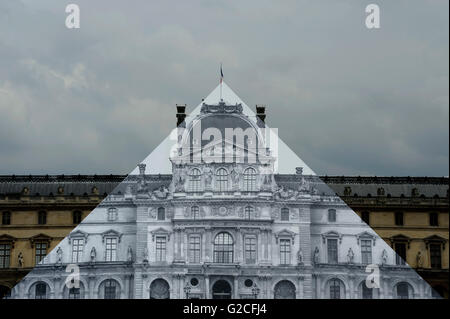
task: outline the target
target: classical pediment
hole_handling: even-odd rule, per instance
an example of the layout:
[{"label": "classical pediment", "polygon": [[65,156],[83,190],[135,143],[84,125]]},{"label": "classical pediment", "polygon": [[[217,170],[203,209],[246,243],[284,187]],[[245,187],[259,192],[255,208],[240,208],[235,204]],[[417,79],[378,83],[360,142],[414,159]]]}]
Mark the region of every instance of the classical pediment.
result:
[{"label": "classical pediment", "polygon": [[362,239],[369,239],[373,241],[373,246],[375,246],[376,236],[366,231],[365,231],[356,235],[357,239],[357,243],[359,246],[361,238]]},{"label": "classical pediment", "polygon": [[160,227],[156,229],[151,231],[150,232],[152,236],[152,241],[154,241],[156,236],[163,236],[167,237],[168,242],[170,240],[170,236],[171,232],[161,227]]},{"label": "classical pediment", "polygon": [[111,229],[112,230],[108,230],[102,233],[102,242],[104,242],[106,237],[116,237],[118,238],[118,242],[120,242],[122,235],[122,234],[116,231]]},{"label": "classical pediment", "polygon": [[48,244],[50,243],[52,238],[50,236],[40,233],[40,234],[33,236],[30,238],[29,238],[31,246],[32,247],[34,247],[34,244],[37,242],[44,242]]},{"label": "classical pediment", "polygon": [[277,243],[279,238],[288,238],[292,239],[292,244],[294,244],[294,240],[296,233],[291,231],[287,229],[284,229],[276,233],[274,233]]},{"label": "classical pediment", "polygon": [[323,234],[322,235],[323,243],[325,243],[327,239],[339,239],[339,244],[341,244],[342,240],[342,234],[339,233],[335,231],[329,231]]},{"label": "classical pediment", "polygon": [[72,239],[75,238],[81,238],[85,239],[86,242],[89,235],[89,234],[84,232],[80,230],[78,230],[71,232],[68,236],[68,240],[70,245]]}]

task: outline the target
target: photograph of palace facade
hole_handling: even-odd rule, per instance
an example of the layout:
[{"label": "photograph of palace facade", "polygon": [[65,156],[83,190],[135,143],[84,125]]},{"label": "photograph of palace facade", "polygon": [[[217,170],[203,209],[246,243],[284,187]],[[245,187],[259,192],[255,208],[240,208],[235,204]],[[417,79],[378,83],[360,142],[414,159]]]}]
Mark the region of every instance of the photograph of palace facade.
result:
[{"label": "photograph of palace facade", "polygon": [[[169,298],[324,298],[337,299],[378,298],[438,298],[439,294],[406,263],[411,241],[408,236],[396,237],[390,246],[371,228],[368,216],[356,213],[317,176],[303,174],[303,168],[298,166],[293,174],[275,174],[273,168],[275,156],[265,145],[264,135],[259,132],[264,125],[263,111],[254,122],[243,113],[240,105],[229,105],[222,101],[215,105],[203,104],[201,113],[191,122],[185,124],[184,109],[179,107],[178,122],[180,147],[170,156],[172,174],[146,174],[147,166],[139,165],[140,174],[128,176],[110,192],[90,214],[80,215],[75,229],[49,252],[51,238],[42,231],[28,240],[36,267],[14,286],[8,294],[9,298],[103,298],[107,299],[130,298],[158,299]],[[225,138],[215,143],[204,143],[195,137],[196,124],[201,132],[213,127],[222,132],[230,126],[253,130],[256,139],[245,138],[239,143]],[[438,236],[429,236],[428,246],[439,245],[439,259],[448,239]],[[74,264],[79,271],[79,286],[73,288],[67,279]],[[15,244],[16,237],[0,234],[1,243]],[[198,151],[208,155],[212,161],[193,161]],[[25,262],[19,253],[14,259],[19,263]]]}]

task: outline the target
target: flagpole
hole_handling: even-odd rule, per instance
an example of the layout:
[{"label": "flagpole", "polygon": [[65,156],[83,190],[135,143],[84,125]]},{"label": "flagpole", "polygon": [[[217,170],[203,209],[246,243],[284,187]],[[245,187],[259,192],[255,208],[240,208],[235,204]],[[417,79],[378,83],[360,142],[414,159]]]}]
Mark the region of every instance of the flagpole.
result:
[{"label": "flagpole", "polygon": [[220,79],[220,101],[222,101],[222,84],[223,80],[222,73],[222,64],[221,62],[220,69],[221,74]]}]

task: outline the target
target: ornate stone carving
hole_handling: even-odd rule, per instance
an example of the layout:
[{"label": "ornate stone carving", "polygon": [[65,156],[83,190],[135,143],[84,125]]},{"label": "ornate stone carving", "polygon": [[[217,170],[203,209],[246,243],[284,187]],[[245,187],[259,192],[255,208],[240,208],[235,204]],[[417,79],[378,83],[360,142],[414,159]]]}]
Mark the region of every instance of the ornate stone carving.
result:
[{"label": "ornate stone carving", "polygon": [[61,264],[62,262],[63,255],[63,251],[61,247],[58,247],[56,254],[57,252],[57,263]]},{"label": "ornate stone carving", "polygon": [[383,249],[381,257],[381,261],[382,265],[386,265],[387,263],[388,256],[387,253],[386,249]]},{"label": "ornate stone carving", "polygon": [[418,251],[417,255],[416,256],[416,262],[417,268],[422,268],[423,266],[423,260],[421,251]]}]

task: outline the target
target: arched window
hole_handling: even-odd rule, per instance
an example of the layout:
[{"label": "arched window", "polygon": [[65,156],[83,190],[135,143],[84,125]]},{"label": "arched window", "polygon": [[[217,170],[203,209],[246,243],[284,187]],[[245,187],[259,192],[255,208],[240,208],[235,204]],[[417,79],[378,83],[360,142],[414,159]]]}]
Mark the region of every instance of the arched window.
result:
[{"label": "arched window", "polygon": [[10,288],[6,286],[0,285],[0,300],[3,299],[9,299],[11,296],[11,290]]},{"label": "arched window", "polygon": [[342,284],[341,280],[337,279],[331,279],[329,285],[329,289],[330,299],[340,299],[344,296],[341,296],[341,290]]},{"label": "arched window", "polygon": [[119,294],[118,293],[118,289],[116,280],[110,279],[109,279],[104,282],[104,299],[118,299]]},{"label": "arched window", "polygon": [[223,168],[219,168],[216,172],[216,183],[217,191],[228,191],[228,174],[227,170]]},{"label": "arched window", "polygon": [[38,223],[39,225],[43,225],[46,224],[47,220],[47,212],[43,211],[40,211],[38,214]]},{"label": "arched window", "polygon": [[250,192],[252,191],[256,191],[256,171],[255,169],[250,167],[245,170],[243,174],[244,180],[244,191]]},{"label": "arched window", "polygon": [[225,232],[220,232],[222,233],[217,234],[214,240],[214,263],[233,263],[234,245],[233,239],[230,234]]},{"label": "arched window", "polygon": [[410,295],[412,292],[411,290],[410,292],[409,284],[405,282],[401,282],[397,284],[396,289],[397,299],[409,299]]},{"label": "arched window", "polygon": [[364,281],[362,284],[362,298],[365,299],[373,299],[373,288],[371,288],[367,287],[366,283]]},{"label": "arched window", "polygon": [[296,297],[296,290],[295,285],[291,282],[287,280],[282,280],[275,285],[274,294],[274,299],[295,299]]},{"label": "arched window", "polygon": [[68,295],[68,299],[80,299],[80,288],[77,288],[73,287],[69,289]]},{"label": "arched window", "polygon": [[289,208],[284,207],[284,208],[281,209],[281,221],[289,221]]},{"label": "arched window", "polygon": [[166,280],[162,279],[156,279],[151,283],[150,288],[150,299],[169,299],[170,297],[170,287]]},{"label": "arched window", "polygon": [[193,192],[197,192],[201,191],[201,172],[199,169],[195,168],[193,168],[190,172],[189,176],[189,180],[188,187],[189,191]]},{"label": "arched window", "polygon": [[47,293],[48,293],[47,288],[47,284],[43,282],[38,282],[35,286],[35,299],[46,299],[48,298]]},{"label": "arched window", "polygon": [[244,218],[247,219],[253,219],[255,217],[254,214],[254,207],[250,206],[246,206],[244,212]]},{"label": "arched window", "polygon": [[73,224],[79,224],[81,222],[82,218],[82,212],[80,211],[74,211],[73,214]]},{"label": "arched window", "polygon": [[192,219],[198,219],[199,217],[199,207],[197,206],[192,206],[191,209],[191,215]]},{"label": "arched window", "polygon": [[165,220],[165,208],[161,207],[159,207],[157,213],[157,220]]}]

